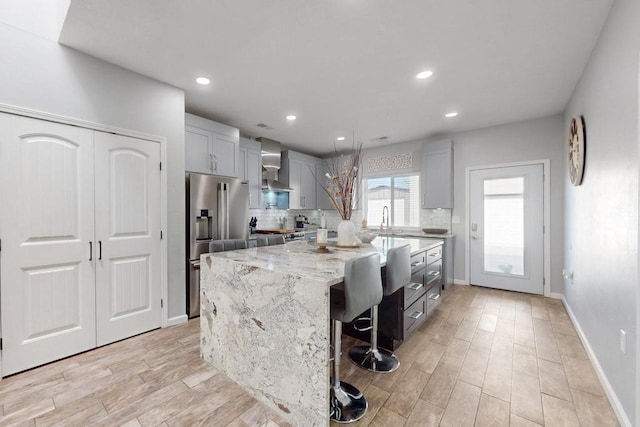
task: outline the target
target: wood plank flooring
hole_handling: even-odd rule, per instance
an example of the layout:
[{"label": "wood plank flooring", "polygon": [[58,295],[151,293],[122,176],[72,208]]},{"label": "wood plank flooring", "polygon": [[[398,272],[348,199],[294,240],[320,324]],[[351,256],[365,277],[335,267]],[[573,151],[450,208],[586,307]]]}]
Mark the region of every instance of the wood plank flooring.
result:
[{"label": "wood plank flooring", "polygon": [[[393,374],[373,374],[358,368],[346,360],[342,363],[343,379],[360,388],[369,401],[369,411],[357,426],[510,426],[614,426],[618,423],[578,337],[560,301],[522,294],[465,286],[455,286],[451,291],[445,292],[436,313],[396,353],[402,362],[400,368]],[[0,425],[40,426],[61,425],[148,426],[288,426],[279,416],[251,397],[224,375],[199,359],[199,323],[197,319],[186,324],[148,333],[3,379],[0,383]],[[359,342],[346,336],[343,341],[343,351]]]}]

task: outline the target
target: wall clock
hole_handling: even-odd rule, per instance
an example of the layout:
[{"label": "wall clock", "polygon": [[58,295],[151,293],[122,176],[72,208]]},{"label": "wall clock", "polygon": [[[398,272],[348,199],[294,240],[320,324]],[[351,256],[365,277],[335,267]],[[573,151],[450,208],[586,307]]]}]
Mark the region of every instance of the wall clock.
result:
[{"label": "wall clock", "polygon": [[570,122],[569,135],[569,157],[568,161],[569,171],[569,175],[571,182],[574,186],[580,185],[582,181],[584,171],[585,153],[586,148],[584,126],[583,118],[580,116],[573,116]]}]

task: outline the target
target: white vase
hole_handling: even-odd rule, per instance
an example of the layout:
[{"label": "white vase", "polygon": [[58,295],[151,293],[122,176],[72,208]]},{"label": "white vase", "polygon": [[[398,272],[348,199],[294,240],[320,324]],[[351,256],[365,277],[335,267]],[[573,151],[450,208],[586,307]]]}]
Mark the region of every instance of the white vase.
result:
[{"label": "white vase", "polygon": [[362,242],[357,238],[355,225],[349,220],[341,220],[338,226],[337,230],[338,238],[337,245],[345,247],[357,246]]}]

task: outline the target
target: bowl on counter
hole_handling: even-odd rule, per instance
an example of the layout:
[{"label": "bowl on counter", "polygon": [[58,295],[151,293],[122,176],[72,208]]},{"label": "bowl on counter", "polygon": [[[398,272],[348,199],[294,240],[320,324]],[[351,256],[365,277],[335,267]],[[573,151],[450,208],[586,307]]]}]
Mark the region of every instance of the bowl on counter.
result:
[{"label": "bowl on counter", "polygon": [[361,243],[370,243],[378,236],[378,232],[376,230],[372,229],[362,229],[356,232],[356,236],[363,242]]},{"label": "bowl on counter", "polygon": [[434,228],[423,228],[422,231],[427,234],[444,234],[448,233],[448,230],[446,229]]}]

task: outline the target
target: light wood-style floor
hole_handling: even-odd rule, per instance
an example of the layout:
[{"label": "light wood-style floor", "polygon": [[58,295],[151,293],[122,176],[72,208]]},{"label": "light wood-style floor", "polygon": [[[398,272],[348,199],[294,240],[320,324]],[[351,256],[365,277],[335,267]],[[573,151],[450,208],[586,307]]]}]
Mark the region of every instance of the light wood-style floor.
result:
[{"label": "light wood-style floor", "polygon": [[[580,341],[560,301],[520,294],[467,286],[456,286],[443,295],[443,301],[432,318],[396,351],[402,364],[396,373],[382,375],[363,371],[345,360],[342,365],[343,379],[359,387],[369,401],[369,409],[364,419],[354,425],[389,426],[490,426],[613,426],[618,424]],[[199,359],[199,323],[198,319],[183,325],[155,331],[3,379],[0,383],[0,425],[77,425],[134,426],[159,425],[254,426],[283,427],[287,425],[280,417],[256,401],[222,374]],[[343,351],[355,344],[355,340],[344,337]]]}]

